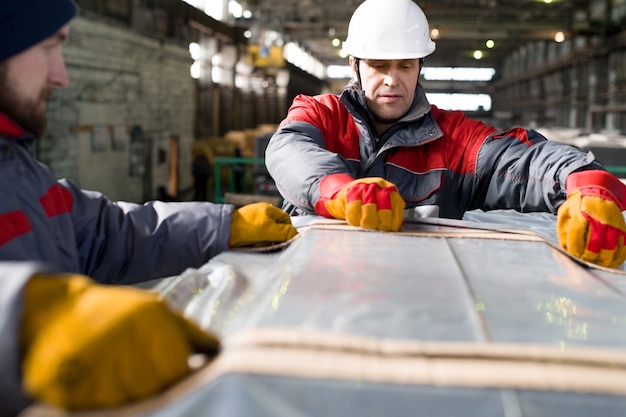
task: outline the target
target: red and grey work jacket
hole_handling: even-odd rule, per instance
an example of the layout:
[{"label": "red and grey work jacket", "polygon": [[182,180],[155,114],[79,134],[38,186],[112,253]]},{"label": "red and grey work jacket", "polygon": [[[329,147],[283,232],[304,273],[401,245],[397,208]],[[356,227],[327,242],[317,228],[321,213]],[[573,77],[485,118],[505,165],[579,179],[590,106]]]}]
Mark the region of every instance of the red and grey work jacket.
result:
[{"label": "red and grey work jacket", "polygon": [[536,131],[519,127],[501,130],[469,118],[459,111],[445,111],[429,104],[419,84],[414,102],[410,111],[379,136],[376,132],[362,92],[350,86],[341,95],[297,96],[266,150],[266,165],[285,201],[284,209],[293,214],[312,214],[319,196],[318,183],[327,174],[346,173],[354,178],[382,177],[396,185],[408,208],[420,206],[436,206],[440,217],[461,218],[467,210],[513,209],[524,212],[554,212],[565,199],[565,179],[572,171],[584,169],[603,169],[593,156],[568,145],[550,141]]},{"label": "red and grey work jacket", "polygon": [[57,181],[48,168],[36,160],[27,149],[34,139],[0,112],[0,230],[0,374],[0,415],[15,415],[29,403],[23,392],[20,367],[19,334],[23,287],[32,275],[39,273],[82,273],[102,282],[126,284],[180,273],[188,267],[199,267],[211,257],[226,249],[230,231],[232,206],[207,203],[171,203],[151,202],[144,204],[114,203],[100,193],[81,190],[69,180]]},{"label": "red and grey work jacket", "polygon": [[111,201],[101,193],[81,190],[70,180],[57,180],[48,168],[34,158],[28,148],[34,139],[0,112],[0,229],[0,261],[39,261],[60,272],[82,273],[102,282],[129,283],[176,274],[188,267],[199,267],[211,257],[226,249],[229,236],[232,206],[224,206],[207,203],[165,203],[156,201],[140,204]]}]

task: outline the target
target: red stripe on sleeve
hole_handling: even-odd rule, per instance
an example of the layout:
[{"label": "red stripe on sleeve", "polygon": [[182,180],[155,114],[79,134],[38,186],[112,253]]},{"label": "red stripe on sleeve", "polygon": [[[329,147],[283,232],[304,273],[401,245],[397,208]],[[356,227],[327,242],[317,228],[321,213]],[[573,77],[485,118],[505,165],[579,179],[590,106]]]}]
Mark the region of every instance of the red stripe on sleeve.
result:
[{"label": "red stripe on sleeve", "polygon": [[528,137],[528,132],[525,128],[519,127],[509,129],[497,134],[494,134],[493,137],[495,140],[502,139],[508,137],[514,138],[527,145],[532,147],[532,143]]},{"label": "red stripe on sleeve", "polygon": [[73,206],[73,197],[69,191],[58,184],[52,186],[44,196],[40,198],[40,203],[49,217],[53,217],[62,214],[70,212]]},{"label": "red stripe on sleeve", "polygon": [[0,215],[0,247],[17,237],[31,231],[31,225],[25,213],[21,211],[8,212]]}]

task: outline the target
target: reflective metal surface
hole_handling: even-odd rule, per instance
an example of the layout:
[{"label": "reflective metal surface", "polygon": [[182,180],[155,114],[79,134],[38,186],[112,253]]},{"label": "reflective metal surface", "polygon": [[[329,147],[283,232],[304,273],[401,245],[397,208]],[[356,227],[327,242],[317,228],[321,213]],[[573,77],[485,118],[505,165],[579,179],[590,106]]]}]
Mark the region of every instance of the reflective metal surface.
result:
[{"label": "reflective metal surface", "polygon": [[[404,234],[381,233],[351,228],[301,228],[301,234],[286,248],[273,252],[224,252],[198,270],[190,270],[179,276],[162,280],[154,287],[174,306],[221,335],[228,352],[228,342],[250,329],[278,328],[286,331],[319,330],[333,334],[364,336],[371,339],[460,344],[547,347],[566,352],[573,349],[599,348],[621,353],[626,345],[626,273],[587,268],[543,241],[495,233],[492,237],[459,235],[459,228],[406,222]],[[353,416],[470,416],[495,417],[578,416],[626,416],[626,396],[561,391],[549,388],[513,389],[504,387],[448,386],[378,382],[359,379],[312,378],[239,371],[210,378],[203,376],[179,395],[120,412],[118,416],[311,416],[330,415]],[[484,225],[503,224],[503,229],[514,229],[516,225],[548,235],[554,227],[552,216],[515,217],[514,221],[505,220],[512,214],[498,213],[489,218],[479,212],[461,224],[470,230],[474,220]],[[626,372],[613,372],[616,383],[626,386]]]},{"label": "reflective metal surface", "polygon": [[226,337],[248,327],[286,327],[320,329],[379,338],[448,341],[535,343],[561,346],[578,345],[626,347],[626,305],[623,294],[625,275],[586,268],[544,242],[462,237],[452,238],[425,237],[356,230],[309,229],[282,251],[274,253],[224,253],[200,269],[165,281],[158,287],[175,306]]}]

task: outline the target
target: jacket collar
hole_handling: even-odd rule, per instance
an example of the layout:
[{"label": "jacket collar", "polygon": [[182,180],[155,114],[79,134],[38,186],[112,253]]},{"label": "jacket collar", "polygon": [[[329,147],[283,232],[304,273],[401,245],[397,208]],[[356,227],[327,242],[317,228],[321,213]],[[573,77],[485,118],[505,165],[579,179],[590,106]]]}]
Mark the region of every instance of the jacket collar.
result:
[{"label": "jacket collar", "polygon": [[420,119],[431,111],[431,106],[427,98],[424,90],[421,84],[419,82],[416,87],[414,100],[410,109],[399,121],[414,121]]},{"label": "jacket collar", "polygon": [[0,135],[2,135],[17,138],[21,138],[28,135],[26,131],[22,128],[15,122],[7,116],[4,113],[0,112]]}]

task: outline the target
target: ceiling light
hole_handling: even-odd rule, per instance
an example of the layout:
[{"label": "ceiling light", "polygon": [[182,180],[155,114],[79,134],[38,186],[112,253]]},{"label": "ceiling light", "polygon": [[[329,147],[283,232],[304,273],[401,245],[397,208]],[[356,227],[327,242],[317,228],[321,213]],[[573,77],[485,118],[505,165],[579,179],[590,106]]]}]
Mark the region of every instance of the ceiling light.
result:
[{"label": "ceiling light", "polygon": [[488,40],[487,40],[485,44],[486,44],[487,48],[491,49],[494,48],[495,44],[494,40],[490,40],[492,39]]},{"label": "ceiling light", "polygon": [[483,52],[480,50],[475,50],[473,54],[474,59],[478,60],[482,59],[483,55]]},{"label": "ceiling light", "polygon": [[560,43],[564,41],[565,40],[565,36],[563,32],[557,32],[554,37],[555,42]]}]

